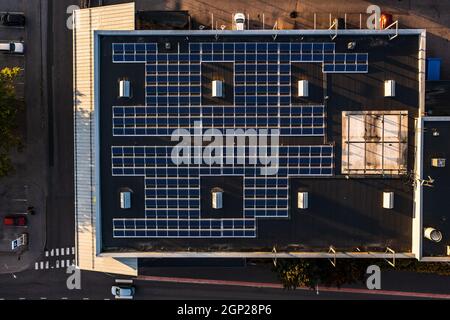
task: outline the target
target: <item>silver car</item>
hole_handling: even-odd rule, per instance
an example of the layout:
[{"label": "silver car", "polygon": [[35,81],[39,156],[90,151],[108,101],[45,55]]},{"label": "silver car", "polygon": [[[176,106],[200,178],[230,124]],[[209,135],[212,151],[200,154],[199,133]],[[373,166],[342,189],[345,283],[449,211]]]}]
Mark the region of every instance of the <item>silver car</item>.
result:
[{"label": "silver car", "polygon": [[112,286],[111,291],[112,295],[114,295],[116,299],[132,299],[134,295],[135,291],[134,287],[130,286]]}]

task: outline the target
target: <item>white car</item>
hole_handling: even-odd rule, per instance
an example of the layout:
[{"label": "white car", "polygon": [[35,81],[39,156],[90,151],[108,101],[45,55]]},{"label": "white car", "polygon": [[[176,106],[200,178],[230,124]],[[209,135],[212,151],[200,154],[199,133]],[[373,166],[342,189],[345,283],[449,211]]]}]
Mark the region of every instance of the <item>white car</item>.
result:
[{"label": "white car", "polygon": [[245,15],[242,13],[235,13],[233,17],[233,21],[235,29],[236,30],[244,30],[245,28]]},{"label": "white car", "polygon": [[114,295],[116,299],[133,299],[133,298],[135,291],[134,287],[130,286],[112,286],[111,291],[112,295]]},{"label": "white car", "polygon": [[17,53],[23,53],[24,51],[24,44],[21,42],[11,42],[7,43],[0,43],[0,52]]}]

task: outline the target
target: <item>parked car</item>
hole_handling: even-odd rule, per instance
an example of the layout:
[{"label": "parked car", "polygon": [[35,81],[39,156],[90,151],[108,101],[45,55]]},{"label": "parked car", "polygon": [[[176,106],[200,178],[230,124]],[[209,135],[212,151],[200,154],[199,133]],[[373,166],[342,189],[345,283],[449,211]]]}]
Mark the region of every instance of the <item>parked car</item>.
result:
[{"label": "parked car", "polygon": [[135,291],[134,287],[132,286],[112,286],[111,291],[112,295],[114,295],[116,299],[132,299],[134,295]]},{"label": "parked car", "polygon": [[6,26],[24,26],[25,24],[25,16],[22,14],[8,13],[6,13],[2,15],[0,19],[1,23],[2,24]]},{"label": "parked car", "polygon": [[234,13],[233,19],[234,29],[237,30],[244,30],[245,28],[245,15],[242,13],[236,13],[235,15]]},{"label": "parked car", "polygon": [[26,216],[22,215],[16,215],[14,216],[8,216],[4,217],[3,221],[4,225],[9,226],[26,226],[27,224],[27,220]]},{"label": "parked car", "polygon": [[23,53],[24,51],[24,44],[20,42],[11,42],[7,43],[0,43],[0,52],[15,53]]}]

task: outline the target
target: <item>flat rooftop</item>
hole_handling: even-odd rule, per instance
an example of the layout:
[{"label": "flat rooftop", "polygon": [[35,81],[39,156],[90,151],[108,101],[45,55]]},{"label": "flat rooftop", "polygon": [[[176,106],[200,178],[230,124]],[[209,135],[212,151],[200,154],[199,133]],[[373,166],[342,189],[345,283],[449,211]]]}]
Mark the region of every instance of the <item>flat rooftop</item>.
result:
[{"label": "flat rooftop", "polygon": [[[97,213],[102,252],[227,251],[244,252],[301,250],[323,252],[332,246],[339,250],[384,251],[387,246],[398,252],[411,252],[413,208],[413,186],[407,175],[414,170],[414,125],[419,113],[419,34],[403,34],[392,40],[381,34],[342,34],[333,40],[322,33],[297,34],[280,32],[276,37],[269,34],[228,32],[216,37],[212,32],[160,33],[132,31],[128,33],[97,33],[95,51],[97,89],[96,93]],[[270,135],[258,145],[267,145],[267,152],[252,163],[251,147],[243,148],[243,163],[225,161],[225,139],[217,144],[218,148],[208,154],[209,134],[238,129],[255,131],[259,140],[263,129]],[[176,161],[181,151],[176,146],[181,136],[191,136],[193,147],[189,146],[190,163]],[[278,165],[275,173],[264,173],[276,139],[269,134],[278,131]],[[119,98],[119,83],[122,79],[130,82],[131,92],[130,98]],[[121,209],[120,193],[125,190],[131,191],[131,209]],[[219,209],[212,208],[212,190],[223,192],[223,206]],[[394,209],[383,209],[383,192],[394,192]],[[395,97],[385,97],[385,80],[395,80]],[[308,209],[298,209],[298,192],[308,192]],[[222,81],[223,96],[212,96],[214,80]],[[298,94],[307,80],[308,95]],[[345,118],[353,117],[351,135]],[[204,138],[197,150],[194,144],[196,138]],[[354,48],[348,49],[349,42],[354,42]],[[238,148],[233,146],[234,155],[238,154]],[[210,163],[219,158],[223,163]],[[222,148],[224,154],[216,154]]]},{"label": "flat rooftop", "polygon": [[[450,204],[449,196],[450,192],[450,166],[449,162],[450,152],[450,117],[441,117],[431,118],[431,117],[424,121],[423,171],[423,179],[427,181],[431,180],[429,186],[426,182],[423,187],[423,228],[432,228],[438,230],[442,235],[442,240],[437,243],[424,238],[423,242],[423,255],[428,257],[445,256],[450,254],[447,247],[450,245],[450,214],[448,209]],[[433,165],[433,159],[445,159],[439,168],[435,162]]]}]

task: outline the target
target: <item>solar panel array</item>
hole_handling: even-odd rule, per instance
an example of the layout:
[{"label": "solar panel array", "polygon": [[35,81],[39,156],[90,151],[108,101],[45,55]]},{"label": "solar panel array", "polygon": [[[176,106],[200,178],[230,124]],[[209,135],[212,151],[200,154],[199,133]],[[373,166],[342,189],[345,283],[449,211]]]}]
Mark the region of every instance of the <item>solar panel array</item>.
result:
[{"label": "solar panel array", "polygon": [[[248,147],[244,150],[245,160],[240,164],[227,165],[187,164],[175,164],[171,157],[173,146],[112,146],[112,176],[135,176],[144,177],[145,185],[145,219],[121,218],[113,219],[114,237],[256,237],[255,218],[285,218],[289,217],[288,204],[288,177],[317,175],[330,176],[333,172],[333,146],[280,146],[279,151],[278,174],[271,176],[260,175],[261,165],[251,165]],[[201,217],[200,200],[200,176],[244,176],[244,213],[242,218],[226,219],[206,219]],[[237,146],[234,152],[238,154]]]},{"label": "solar panel array", "polygon": [[[112,58],[114,63],[145,63],[146,104],[142,106],[113,105],[113,136],[169,136],[177,129],[188,129],[193,135],[196,125],[200,122],[203,129],[214,128],[221,130],[232,129],[279,129],[281,136],[325,136],[325,109],[323,105],[296,105],[291,102],[291,63],[296,62],[311,62],[322,63],[322,72],[364,73],[368,71],[368,55],[364,53],[335,53],[335,44],[326,42],[310,43],[297,43],[281,42],[259,43],[251,42],[197,43],[191,42],[185,51],[179,49],[174,53],[159,53],[157,43],[112,43]],[[328,145],[306,146],[283,145],[279,149],[279,166],[277,174],[268,176],[261,173],[261,165],[252,163],[246,151],[244,163],[238,164],[175,164],[171,158],[172,146],[142,146],[112,145],[111,150],[113,176],[130,176],[143,177],[145,184],[145,216],[141,218],[113,218],[113,236],[118,238],[147,237],[168,238],[213,237],[256,237],[256,219],[261,217],[272,218],[285,218],[289,217],[288,202],[288,177],[333,175],[333,147]],[[200,199],[200,176],[243,176],[243,217],[208,219],[201,216]],[[204,62],[233,62],[234,105],[203,105],[201,97],[201,67]]]}]

